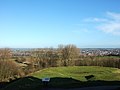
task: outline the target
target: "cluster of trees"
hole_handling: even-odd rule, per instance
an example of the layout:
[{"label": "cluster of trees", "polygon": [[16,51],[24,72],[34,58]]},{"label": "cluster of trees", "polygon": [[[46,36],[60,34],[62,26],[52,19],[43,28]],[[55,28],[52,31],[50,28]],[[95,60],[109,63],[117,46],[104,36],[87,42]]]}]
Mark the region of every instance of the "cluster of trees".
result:
[{"label": "cluster of trees", "polygon": [[29,62],[32,62],[28,65],[29,69],[29,70],[27,69],[28,72],[27,73],[31,72],[44,68],[52,67],[65,66],[71,66],[75,65],[75,60],[77,60],[79,58],[80,54],[80,49],[78,48],[74,45],[69,45],[63,46],[65,45],[58,45],[60,46],[56,49],[52,48],[42,49],[38,49],[31,51],[32,53],[30,57],[29,55]]},{"label": "cluster of trees", "polygon": [[120,70],[120,57],[118,56],[86,56],[88,57],[79,56],[81,57],[77,60],[75,65],[78,66],[97,66],[110,67],[119,68]]},{"label": "cluster of trees", "polygon": [[40,49],[31,50],[31,55],[29,56],[16,56],[14,57],[11,52],[11,49],[6,48],[2,49],[0,49],[0,81],[10,81],[8,80],[13,79],[17,78],[22,77],[28,74],[44,68],[52,67],[65,66],[100,66],[113,67],[120,68],[120,57],[101,56],[85,56],[81,55],[80,51],[79,47],[78,49],[75,45],[59,45],[58,48],[54,48]]},{"label": "cluster of trees", "polygon": [[63,46],[65,45],[58,45],[60,46],[56,49],[50,48],[47,50],[43,50],[39,49],[41,50],[38,49],[34,51],[33,52],[33,57],[35,54],[35,58],[38,63],[38,66],[40,63],[40,67],[41,65],[44,69],[44,67],[55,66],[67,66],[74,65],[72,61],[76,60],[76,58],[77,60],[80,54],[80,49],[78,48],[74,45],[69,45]]},{"label": "cluster of trees", "polygon": [[17,78],[22,76],[23,72],[22,74],[20,67],[12,60],[11,59],[12,57],[11,50],[7,48],[3,48],[1,49],[0,50],[0,79],[1,83],[3,81],[8,81],[8,80]]}]

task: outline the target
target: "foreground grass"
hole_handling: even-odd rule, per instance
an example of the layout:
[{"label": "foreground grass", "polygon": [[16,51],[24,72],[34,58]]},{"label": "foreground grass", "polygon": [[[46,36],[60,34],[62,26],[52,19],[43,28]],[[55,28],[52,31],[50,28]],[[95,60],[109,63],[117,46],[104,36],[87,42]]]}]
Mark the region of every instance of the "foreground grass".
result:
[{"label": "foreground grass", "polygon": [[[57,67],[44,69],[39,71],[32,74],[28,77],[23,78],[16,81],[8,85],[4,90],[31,90],[35,89],[36,90],[41,90],[39,89],[44,88],[43,84],[41,80],[42,78],[49,77],[51,78],[51,80],[47,87],[52,88],[71,88],[91,86],[109,85],[120,85],[120,69],[107,67],[91,66],[74,66],[72,67]],[[88,81],[86,80],[85,76],[89,76],[90,75],[94,75],[95,77]]]},{"label": "foreground grass", "polygon": [[120,73],[120,70],[116,68],[105,67],[93,66],[75,66],[71,67],[58,67],[45,69],[37,72],[31,75],[33,76],[42,79],[40,78],[48,77],[52,78],[50,77],[58,77],[67,78],[71,78],[82,81],[86,81],[85,76],[89,75],[93,75],[95,76],[95,80],[105,80],[107,81],[120,80],[120,75],[119,77]]}]

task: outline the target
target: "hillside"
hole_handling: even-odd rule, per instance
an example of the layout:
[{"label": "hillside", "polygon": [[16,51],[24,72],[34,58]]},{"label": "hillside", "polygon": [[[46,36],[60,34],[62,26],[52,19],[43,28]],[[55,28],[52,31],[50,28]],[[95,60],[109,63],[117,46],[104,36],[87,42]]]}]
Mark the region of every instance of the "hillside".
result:
[{"label": "hillside", "polygon": [[[43,78],[47,77],[51,78],[51,80],[47,87],[52,88],[75,88],[82,87],[95,86],[112,85],[120,85],[120,69],[107,67],[91,66],[72,66],[70,67],[56,67],[44,69],[36,72],[27,77],[23,78],[20,79],[8,85],[4,90],[22,90],[34,90],[32,89],[38,90],[42,88],[44,88],[43,84],[41,80]],[[89,76],[91,75],[95,76],[87,80],[85,77],[85,76]]]}]

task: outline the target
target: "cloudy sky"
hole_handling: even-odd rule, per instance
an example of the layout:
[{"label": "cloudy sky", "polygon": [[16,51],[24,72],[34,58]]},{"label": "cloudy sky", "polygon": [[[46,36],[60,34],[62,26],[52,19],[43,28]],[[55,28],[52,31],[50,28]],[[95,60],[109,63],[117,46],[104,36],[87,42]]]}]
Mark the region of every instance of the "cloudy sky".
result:
[{"label": "cloudy sky", "polygon": [[58,44],[74,44],[79,47],[82,48],[120,48],[120,0],[0,0],[0,47],[21,48],[26,48],[47,47],[57,47]]}]

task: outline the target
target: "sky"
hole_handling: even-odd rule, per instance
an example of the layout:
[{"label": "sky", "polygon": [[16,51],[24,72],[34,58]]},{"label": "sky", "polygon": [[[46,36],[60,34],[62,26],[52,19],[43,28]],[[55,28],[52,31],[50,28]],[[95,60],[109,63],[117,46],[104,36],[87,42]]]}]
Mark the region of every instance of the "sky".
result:
[{"label": "sky", "polygon": [[66,45],[69,44],[73,44],[80,48],[120,48],[120,0],[0,0],[0,48],[6,47],[11,48],[41,48],[52,47],[56,47],[60,44]]}]

